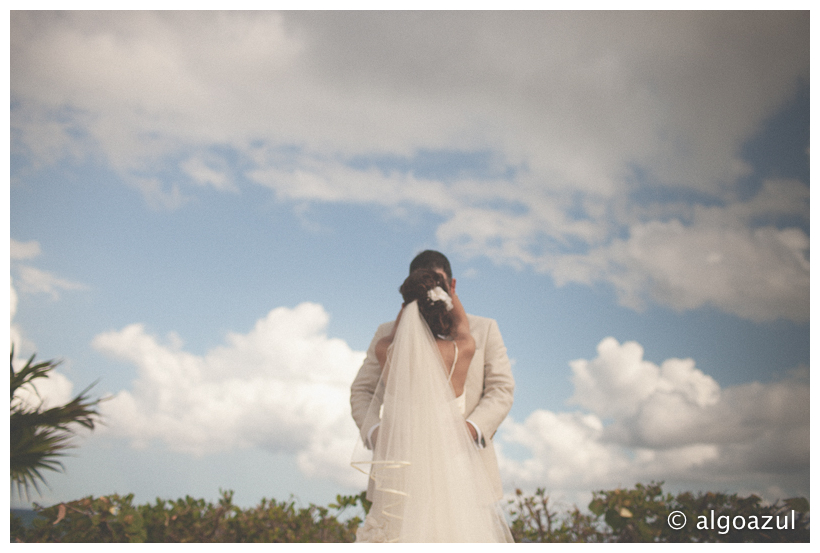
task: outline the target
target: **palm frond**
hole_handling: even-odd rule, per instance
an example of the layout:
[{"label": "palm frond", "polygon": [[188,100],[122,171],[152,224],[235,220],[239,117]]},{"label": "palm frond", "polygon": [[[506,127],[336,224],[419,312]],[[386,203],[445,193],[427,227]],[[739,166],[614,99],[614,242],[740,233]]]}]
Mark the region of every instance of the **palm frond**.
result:
[{"label": "palm frond", "polygon": [[31,356],[23,368],[15,372],[13,364],[14,350],[12,345],[11,356],[10,441],[10,464],[11,480],[20,497],[24,489],[28,498],[31,485],[40,494],[39,483],[46,483],[41,470],[62,471],[64,467],[58,458],[64,456],[67,449],[75,447],[71,442],[74,432],[74,424],[92,430],[100,417],[97,407],[101,399],[91,400],[87,392],[97,383],[88,387],[65,405],[44,409],[42,398],[38,406],[32,406],[15,396],[15,391],[28,386],[40,397],[33,381],[47,376],[58,365],[59,361],[50,361],[34,364],[35,355]]}]

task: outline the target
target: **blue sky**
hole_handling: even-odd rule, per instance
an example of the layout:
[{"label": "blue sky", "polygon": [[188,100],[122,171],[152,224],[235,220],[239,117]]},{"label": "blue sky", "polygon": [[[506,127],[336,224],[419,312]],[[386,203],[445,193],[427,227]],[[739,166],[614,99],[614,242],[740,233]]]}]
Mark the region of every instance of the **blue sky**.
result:
[{"label": "blue sky", "polygon": [[663,479],[668,488],[755,493],[771,499],[809,494],[809,28],[807,12],[431,13],[14,12],[11,16],[11,182],[10,193],[11,335],[21,355],[64,359],[57,375],[40,390],[47,401],[64,401],[96,380],[95,393],[113,396],[102,405],[106,425],[80,438],[63,474],[50,474],[41,504],[111,493],[134,493],[138,503],[189,496],[216,499],[219,489],[234,489],[239,504],[256,505],[263,496],[326,504],[338,493],[356,493],[365,486],[349,463],[357,433],[347,405],[350,384],[377,325],[396,316],[409,260],[421,249],[436,248],[449,255],[467,311],[498,319],[517,381],[515,405],[496,438],[505,490],[545,488],[561,501],[585,504],[590,491]]}]

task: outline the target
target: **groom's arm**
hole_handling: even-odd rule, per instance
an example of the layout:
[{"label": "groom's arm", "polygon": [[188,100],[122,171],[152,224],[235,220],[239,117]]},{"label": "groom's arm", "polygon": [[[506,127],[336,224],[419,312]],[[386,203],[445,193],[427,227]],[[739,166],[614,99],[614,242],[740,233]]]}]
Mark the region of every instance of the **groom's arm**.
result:
[{"label": "groom's arm", "polygon": [[393,323],[382,324],[375,334],[368,349],[366,357],[358,373],[351,386],[351,410],[353,418],[356,423],[365,444],[369,445],[368,439],[373,428],[379,424],[378,411],[368,419],[369,409],[378,385],[381,373],[381,368],[376,353],[376,346],[380,339],[390,333]]},{"label": "groom's arm", "polygon": [[482,435],[487,439],[492,439],[498,427],[506,417],[512,406],[515,385],[506,348],[496,321],[491,320],[487,330],[486,339],[484,345],[484,389],[483,394],[477,405],[467,418],[480,429]]}]

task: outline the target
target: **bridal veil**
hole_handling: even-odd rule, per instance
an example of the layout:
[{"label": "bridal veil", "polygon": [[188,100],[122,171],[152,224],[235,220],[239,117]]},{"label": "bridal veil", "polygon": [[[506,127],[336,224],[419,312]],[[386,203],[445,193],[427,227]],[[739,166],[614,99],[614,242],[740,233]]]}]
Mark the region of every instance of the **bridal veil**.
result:
[{"label": "bridal veil", "polygon": [[[352,464],[367,473],[373,481],[373,505],[357,537],[357,541],[443,542],[508,542],[512,539],[477,449],[468,433],[463,415],[457,406],[435,338],[420,313],[416,301],[405,307],[396,332],[367,419],[376,420],[381,409],[381,422],[373,452],[366,452],[359,446]],[[371,453],[373,458],[361,458]]]}]

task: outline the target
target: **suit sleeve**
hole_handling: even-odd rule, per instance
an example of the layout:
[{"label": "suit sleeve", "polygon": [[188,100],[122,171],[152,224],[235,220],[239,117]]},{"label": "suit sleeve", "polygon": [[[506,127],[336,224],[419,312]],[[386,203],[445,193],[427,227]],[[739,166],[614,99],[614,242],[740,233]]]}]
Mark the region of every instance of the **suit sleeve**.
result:
[{"label": "suit sleeve", "polygon": [[350,399],[352,416],[360,431],[363,441],[367,442],[367,435],[371,427],[379,422],[378,415],[372,420],[368,420],[368,411],[377,389],[381,373],[381,369],[375,354],[375,344],[390,331],[392,323],[385,323],[380,326],[373,338],[367,352],[365,360],[351,386],[351,395]]},{"label": "suit sleeve", "polygon": [[468,418],[481,428],[483,435],[492,438],[512,407],[514,390],[515,385],[506,348],[496,321],[492,320],[487,332],[484,355],[484,389],[483,394],[477,405]]}]

